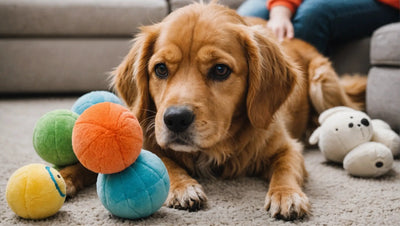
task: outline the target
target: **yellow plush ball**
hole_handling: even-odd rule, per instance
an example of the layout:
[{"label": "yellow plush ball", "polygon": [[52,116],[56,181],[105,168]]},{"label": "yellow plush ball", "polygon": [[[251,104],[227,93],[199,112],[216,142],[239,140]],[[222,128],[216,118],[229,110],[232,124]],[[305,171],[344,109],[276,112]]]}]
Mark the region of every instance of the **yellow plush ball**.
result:
[{"label": "yellow plush ball", "polygon": [[19,169],[13,173],[8,182],[6,190],[6,197],[9,207],[19,216],[28,219],[42,219],[53,215],[58,212],[65,200],[66,194],[66,185],[63,178],[61,176],[55,169],[42,164],[30,164]]}]

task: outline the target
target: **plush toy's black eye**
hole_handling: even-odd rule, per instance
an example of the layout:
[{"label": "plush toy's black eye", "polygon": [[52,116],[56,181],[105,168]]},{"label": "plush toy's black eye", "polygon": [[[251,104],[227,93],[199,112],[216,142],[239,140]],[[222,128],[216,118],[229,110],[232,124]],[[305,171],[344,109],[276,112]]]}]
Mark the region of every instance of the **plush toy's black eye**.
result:
[{"label": "plush toy's black eye", "polygon": [[355,125],[352,123],[350,123],[348,124],[349,128],[351,128]]},{"label": "plush toy's black eye", "polygon": [[154,69],[156,76],[162,79],[164,79],[168,77],[168,70],[167,66],[163,63],[159,63],[155,65]]},{"label": "plush toy's black eye", "polygon": [[376,162],[375,166],[378,168],[384,167],[382,166],[385,165],[381,162],[380,161]]},{"label": "plush toy's black eye", "polygon": [[208,74],[209,78],[214,79],[212,80],[222,81],[227,79],[230,75],[232,71],[231,70],[227,65],[221,64],[216,64],[215,66],[211,68]]},{"label": "plush toy's black eye", "polygon": [[59,175],[56,176],[59,178],[61,178],[61,176]]},{"label": "plush toy's black eye", "polygon": [[336,128],[335,131],[338,131],[338,128]]}]

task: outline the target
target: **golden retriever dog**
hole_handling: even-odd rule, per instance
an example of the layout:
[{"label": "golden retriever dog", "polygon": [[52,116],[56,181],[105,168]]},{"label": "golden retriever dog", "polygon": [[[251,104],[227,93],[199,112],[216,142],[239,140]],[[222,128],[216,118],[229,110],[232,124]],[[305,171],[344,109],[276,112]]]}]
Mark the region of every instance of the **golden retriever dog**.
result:
[{"label": "golden retriever dog", "polygon": [[[127,56],[114,72],[114,83],[116,90],[139,120],[144,132],[144,148],[157,154],[165,163],[170,177],[171,187],[165,205],[174,208],[193,211],[203,208],[207,201],[207,196],[195,177],[208,177],[231,178],[243,176],[258,176],[269,181],[269,187],[265,200],[265,209],[274,217],[285,219],[297,219],[310,214],[310,203],[302,188],[307,175],[302,154],[303,146],[299,140],[304,136],[313,116],[330,107],[342,105],[360,108],[347,94],[328,59],[319,54],[315,48],[299,40],[290,40],[279,44],[264,26],[258,24],[266,22],[255,19],[244,19],[234,11],[216,3],[204,4],[195,3],[175,11],[158,24],[143,27]],[[79,173],[84,170],[79,164],[60,171],[67,182],[70,196],[85,186],[84,182],[90,181]],[[353,92],[356,97],[366,89],[359,84]]]}]

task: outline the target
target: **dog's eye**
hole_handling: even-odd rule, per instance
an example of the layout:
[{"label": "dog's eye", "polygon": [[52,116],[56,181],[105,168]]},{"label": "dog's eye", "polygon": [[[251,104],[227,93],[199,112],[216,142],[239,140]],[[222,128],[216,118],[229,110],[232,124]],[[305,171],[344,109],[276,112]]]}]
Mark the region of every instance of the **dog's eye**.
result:
[{"label": "dog's eye", "polygon": [[231,69],[227,66],[223,64],[216,64],[215,66],[211,68],[208,75],[211,79],[219,81],[222,81],[227,79],[231,73]]},{"label": "dog's eye", "polygon": [[168,70],[167,66],[163,63],[160,63],[156,64],[154,68],[156,76],[162,79],[164,79],[168,77]]}]

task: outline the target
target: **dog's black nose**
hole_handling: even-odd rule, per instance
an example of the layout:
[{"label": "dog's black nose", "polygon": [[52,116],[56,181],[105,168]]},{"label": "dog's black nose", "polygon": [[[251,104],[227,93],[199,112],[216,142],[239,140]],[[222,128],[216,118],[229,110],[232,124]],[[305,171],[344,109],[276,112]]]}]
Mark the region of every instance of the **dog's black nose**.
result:
[{"label": "dog's black nose", "polygon": [[165,111],[164,116],[164,122],[168,129],[172,131],[177,133],[185,131],[192,123],[194,120],[195,116],[193,112],[189,109],[186,107],[177,107],[173,106],[175,107],[170,107]]},{"label": "dog's black nose", "polygon": [[361,121],[361,125],[362,124],[365,126],[369,126],[369,120],[365,118],[364,117]]}]

